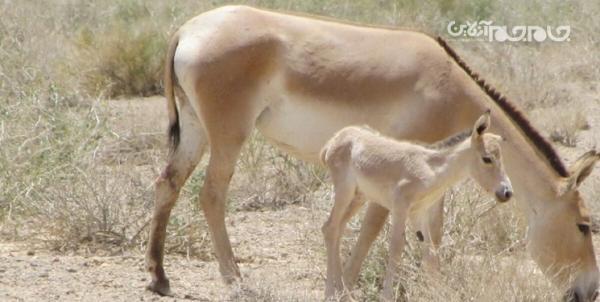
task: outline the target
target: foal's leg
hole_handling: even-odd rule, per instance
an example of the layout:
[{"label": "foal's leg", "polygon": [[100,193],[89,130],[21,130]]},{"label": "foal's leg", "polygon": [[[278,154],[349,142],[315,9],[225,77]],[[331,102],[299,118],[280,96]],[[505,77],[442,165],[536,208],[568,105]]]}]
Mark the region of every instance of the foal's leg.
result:
[{"label": "foal's leg", "polygon": [[439,259],[438,250],[442,239],[443,231],[443,206],[444,197],[442,196],[426,210],[422,213],[416,213],[415,217],[411,217],[412,225],[418,239],[421,243],[423,253],[422,266],[425,271],[434,272],[439,272]]},{"label": "foal's leg", "polygon": [[171,210],[175,204],[181,188],[201,158],[207,142],[204,130],[194,111],[186,100],[180,105],[181,142],[176,151],[169,156],[168,163],[155,183],[155,199],[154,210],[150,228],[150,234],[146,256],[146,267],[151,276],[151,282],[147,288],[162,295],[170,295],[170,286],[163,267],[165,233]]},{"label": "foal's leg", "polygon": [[393,282],[397,274],[397,270],[401,260],[405,242],[405,233],[406,219],[408,208],[408,203],[404,200],[397,200],[392,209],[392,221],[389,245],[389,250],[388,261],[384,280],[382,298],[386,301],[394,301],[394,297]]},{"label": "foal's leg", "polygon": [[351,289],[357,281],[362,264],[368,253],[370,247],[377,237],[380,231],[385,224],[389,211],[389,210],[376,203],[371,202],[367,205],[368,207],[364,218],[362,224],[359,236],[357,241],[351,252],[350,258],[346,262],[344,269],[344,283],[347,288]]},{"label": "foal's leg", "polygon": [[355,192],[354,198],[346,210],[342,219],[342,229],[344,229],[350,219],[355,216],[357,212],[361,209],[365,202],[364,196],[360,193],[359,192]]},{"label": "foal's leg", "polygon": [[322,228],[327,252],[327,266],[326,287],[325,294],[326,298],[331,298],[343,291],[342,275],[342,271],[340,253],[340,240],[343,230],[345,215],[355,196],[356,186],[353,180],[350,180],[345,171],[332,171],[332,177],[334,185],[334,204],[332,210],[328,219]]}]

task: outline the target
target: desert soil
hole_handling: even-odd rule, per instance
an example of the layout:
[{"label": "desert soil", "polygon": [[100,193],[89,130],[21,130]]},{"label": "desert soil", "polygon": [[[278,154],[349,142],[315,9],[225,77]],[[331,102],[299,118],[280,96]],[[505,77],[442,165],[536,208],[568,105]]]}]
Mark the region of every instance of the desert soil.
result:
[{"label": "desert soil", "polygon": [[[75,256],[30,249],[27,244],[11,243],[0,243],[0,301],[178,301],[182,300],[203,301],[235,301],[241,295],[259,298],[264,294],[303,300],[319,300],[323,277],[319,237],[319,227],[310,221],[316,221],[312,210],[296,206],[290,206],[280,211],[231,213],[228,219],[230,229],[243,230],[243,234],[232,231],[232,243],[237,254],[244,280],[243,288],[227,288],[221,281],[215,261],[204,261],[179,255],[167,255],[166,267],[175,297],[160,297],[143,289],[150,280],[144,270],[144,256],[140,253],[126,253],[115,256],[100,256],[78,252]],[[271,287],[281,285],[281,289]]]}]

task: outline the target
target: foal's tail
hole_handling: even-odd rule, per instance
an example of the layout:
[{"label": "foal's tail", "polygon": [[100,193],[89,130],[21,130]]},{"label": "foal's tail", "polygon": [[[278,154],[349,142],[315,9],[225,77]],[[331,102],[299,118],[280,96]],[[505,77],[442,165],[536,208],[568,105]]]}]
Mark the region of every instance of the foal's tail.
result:
[{"label": "foal's tail", "polygon": [[355,127],[348,127],[341,130],[336,133],[329,139],[321,150],[319,156],[320,161],[323,165],[327,165],[327,163],[333,155],[334,156],[340,159],[340,156],[345,156],[349,151],[349,146],[350,142],[344,138],[352,134],[348,132],[355,130]]},{"label": "foal's tail", "polygon": [[339,132],[338,132],[326,142],[320,152],[319,157],[321,164],[325,165],[326,167],[328,160],[332,153],[331,150],[335,146],[339,136]]},{"label": "foal's tail", "polygon": [[330,145],[330,141],[328,141],[325,145],[320,151],[319,157],[321,164],[326,165],[326,161],[327,153],[328,150]]},{"label": "foal's tail", "polygon": [[164,83],[165,95],[167,99],[167,107],[169,122],[168,132],[170,152],[173,153],[177,148],[180,141],[180,135],[179,114],[176,103],[174,90],[177,83],[176,76],[174,70],[174,57],[179,41],[179,34],[177,31],[171,39],[166,57],[165,64]]}]

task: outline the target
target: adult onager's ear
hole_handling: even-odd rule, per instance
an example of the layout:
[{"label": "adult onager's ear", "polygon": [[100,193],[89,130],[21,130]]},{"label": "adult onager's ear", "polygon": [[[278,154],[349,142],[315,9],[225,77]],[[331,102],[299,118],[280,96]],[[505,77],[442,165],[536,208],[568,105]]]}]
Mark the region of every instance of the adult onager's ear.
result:
[{"label": "adult onager's ear", "polygon": [[576,189],[591,173],[596,162],[596,161],[600,159],[600,153],[596,152],[594,149],[585,153],[580,157],[576,161],[570,168],[570,175],[568,181],[567,189],[570,190]]},{"label": "adult onager's ear", "polygon": [[486,131],[489,129],[491,121],[490,120],[490,110],[488,109],[475,123],[473,130],[473,135],[481,135]]}]

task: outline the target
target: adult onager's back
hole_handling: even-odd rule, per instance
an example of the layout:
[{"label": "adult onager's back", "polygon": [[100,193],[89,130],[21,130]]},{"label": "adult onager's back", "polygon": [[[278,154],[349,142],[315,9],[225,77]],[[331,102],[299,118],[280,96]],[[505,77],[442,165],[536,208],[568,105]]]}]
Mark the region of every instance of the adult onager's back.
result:
[{"label": "adult onager's back", "polygon": [[409,211],[422,211],[440,198],[446,190],[457,182],[469,176],[473,179],[486,191],[493,192],[498,200],[502,202],[509,200],[512,195],[512,187],[509,179],[504,170],[500,148],[501,136],[485,132],[490,126],[489,113],[485,113],[475,124],[472,131],[465,131],[429,147],[385,137],[367,128],[361,127],[345,127],[329,140],[321,152],[321,159],[329,169],[334,187],[334,204],[329,218],[322,228],[327,249],[327,278],[325,295],[328,299],[341,292],[343,288],[340,252],[340,239],[347,222],[359,209],[366,200],[377,203],[391,211],[392,218],[387,272],[384,281],[383,298],[392,301],[392,282],[403,251],[406,218]]},{"label": "adult onager's back", "polygon": [[[566,169],[553,149],[529,124],[521,113],[470,70],[445,43],[418,32],[358,26],[238,6],[227,6],[204,13],[188,21],[174,34],[167,54],[165,88],[168,104],[172,149],[166,166],[156,183],[156,199],[147,252],[147,268],[152,278],[149,289],[167,295],[170,287],[163,266],[164,239],[167,222],[181,188],[207,148],[211,153],[200,201],[209,228],[221,274],[228,283],[240,278],[224,221],[226,193],[241,147],[255,127],[272,143],[292,155],[317,162],[320,148],[335,132],[348,125],[365,124],[390,137],[427,142],[434,142],[469,127],[482,111],[490,107],[494,121],[493,130],[509,140],[504,147],[506,169],[514,183],[515,199],[520,202],[528,218],[528,248],[541,269],[563,286],[567,284],[580,299],[590,299],[597,289],[598,271],[589,230],[589,217],[577,189],[597,157],[591,153],[579,161],[571,171]],[[372,203],[367,211],[365,228],[361,231],[359,249],[355,249],[345,273],[349,280],[355,280],[370,243],[378,234],[388,213],[387,209]],[[425,216],[414,217],[428,245],[435,248],[442,238],[442,203],[440,199]],[[438,259],[426,249],[425,259]]]}]

